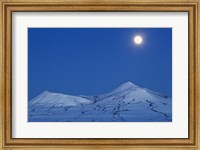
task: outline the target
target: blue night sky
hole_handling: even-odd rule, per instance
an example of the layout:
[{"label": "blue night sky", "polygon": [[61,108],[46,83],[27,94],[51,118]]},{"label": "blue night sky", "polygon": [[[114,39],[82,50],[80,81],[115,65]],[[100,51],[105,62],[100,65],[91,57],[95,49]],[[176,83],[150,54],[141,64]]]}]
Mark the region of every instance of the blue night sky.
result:
[{"label": "blue night sky", "polygon": [[[154,91],[159,92],[164,95],[168,96],[172,95],[172,28],[28,28],[28,98],[30,100],[46,90],[52,92],[63,93],[73,95],[95,95],[109,92],[123,83],[130,81],[138,86],[147,88]],[[138,45],[133,42],[134,35],[140,35],[143,39],[143,44]]]}]

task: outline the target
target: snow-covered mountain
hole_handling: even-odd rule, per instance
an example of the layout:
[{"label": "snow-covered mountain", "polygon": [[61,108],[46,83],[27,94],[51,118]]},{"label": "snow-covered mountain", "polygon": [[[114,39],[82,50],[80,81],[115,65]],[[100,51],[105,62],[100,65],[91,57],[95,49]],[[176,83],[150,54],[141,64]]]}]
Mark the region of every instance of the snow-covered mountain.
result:
[{"label": "snow-covered mountain", "polygon": [[106,94],[99,95],[93,96],[84,96],[82,95],[78,96],[74,96],[57,93],[53,93],[46,91],[41,94],[29,102],[28,115],[28,121],[31,122],[172,122],[172,101],[171,97],[163,96],[160,94],[150,90],[143,88],[137,86],[130,82],[127,82],[110,92]]},{"label": "snow-covered mountain", "polygon": [[51,93],[47,91],[44,91],[44,92],[32,100],[30,101],[30,105],[33,106],[37,105],[54,106],[77,106],[83,104],[88,104],[92,103],[92,101],[81,97],[68,95],[63,94],[59,93]]}]

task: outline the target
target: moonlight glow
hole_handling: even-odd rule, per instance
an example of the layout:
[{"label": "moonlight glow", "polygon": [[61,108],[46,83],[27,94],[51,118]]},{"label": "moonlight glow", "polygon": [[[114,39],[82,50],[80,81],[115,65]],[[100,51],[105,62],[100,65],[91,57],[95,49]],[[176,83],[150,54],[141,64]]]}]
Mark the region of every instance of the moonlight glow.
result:
[{"label": "moonlight glow", "polygon": [[138,35],[134,37],[134,43],[138,45],[142,43],[143,41],[142,37]]}]

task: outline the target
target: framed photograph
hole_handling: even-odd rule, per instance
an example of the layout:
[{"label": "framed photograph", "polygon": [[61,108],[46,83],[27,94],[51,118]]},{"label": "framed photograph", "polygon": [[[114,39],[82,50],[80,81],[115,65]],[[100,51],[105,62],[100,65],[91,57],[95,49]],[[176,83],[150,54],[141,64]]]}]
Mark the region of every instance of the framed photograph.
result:
[{"label": "framed photograph", "polygon": [[30,148],[44,149],[48,148],[55,149],[143,149],[185,149],[189,150],[200,149],[199,126],[199,61],[199,5],[199,0],[168,1],[144,0],[140,2],[135,0],[115,1],[96,1],[46,0],[29,1],[17,0],[6,0],[1,2],[1,21],[0,25],[1,35],[0,63],[1,69],[1,125],[1,149],[23,149]]}]

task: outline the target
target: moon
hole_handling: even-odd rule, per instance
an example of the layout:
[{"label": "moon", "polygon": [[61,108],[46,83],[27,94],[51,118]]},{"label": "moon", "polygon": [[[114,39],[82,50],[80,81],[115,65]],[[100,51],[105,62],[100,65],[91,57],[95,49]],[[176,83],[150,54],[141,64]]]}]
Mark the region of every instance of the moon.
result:
[{"label": "moon", "polygon": [[134,37],[134,43],[138,45],[139,45],[143,42],[143,38],[139,35],[138,35]]}]

